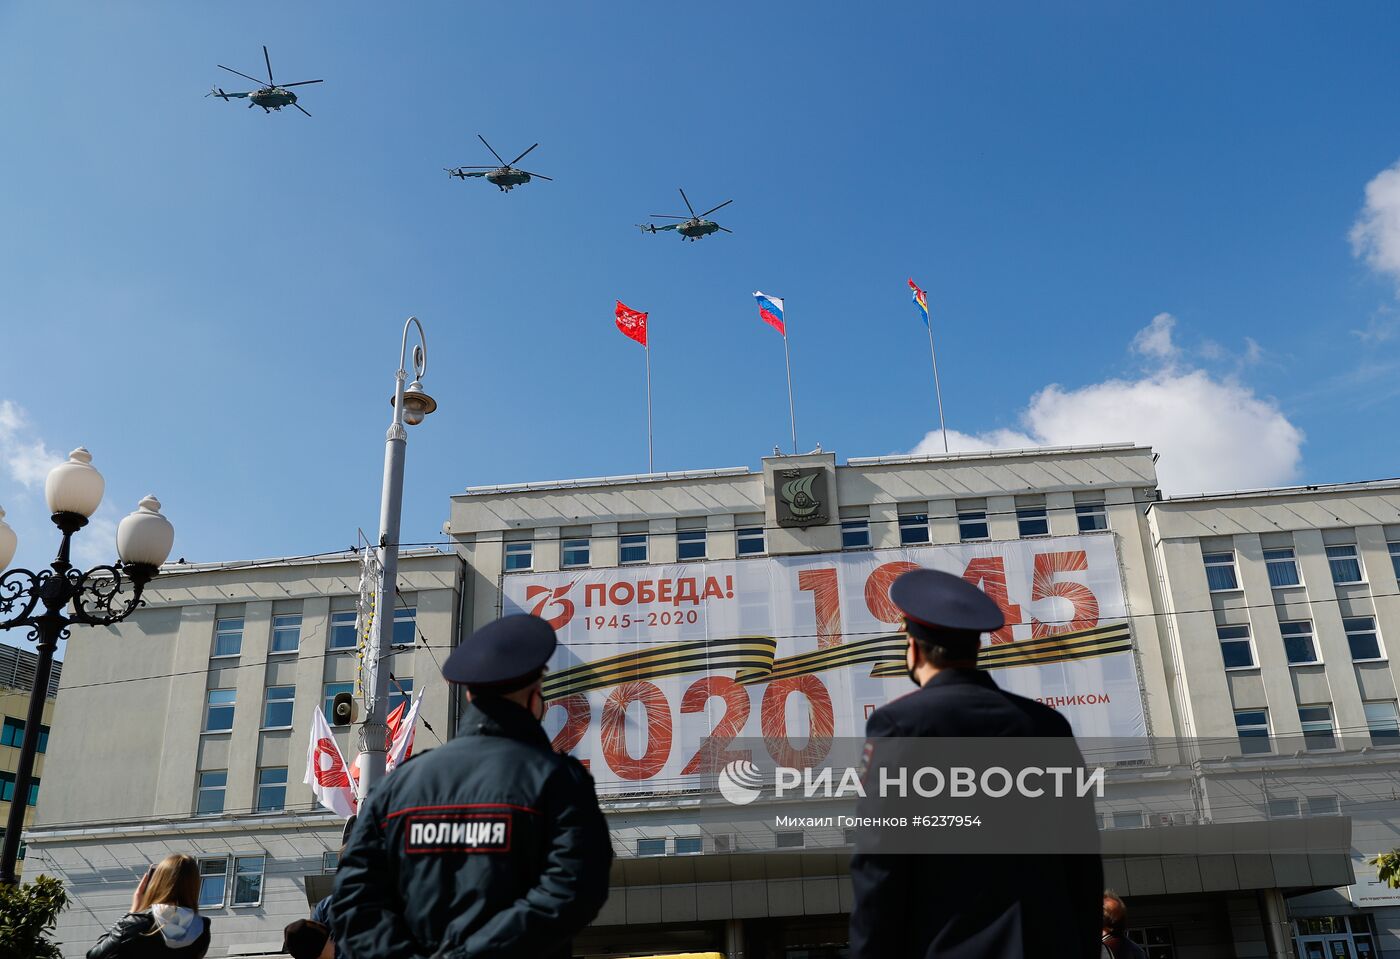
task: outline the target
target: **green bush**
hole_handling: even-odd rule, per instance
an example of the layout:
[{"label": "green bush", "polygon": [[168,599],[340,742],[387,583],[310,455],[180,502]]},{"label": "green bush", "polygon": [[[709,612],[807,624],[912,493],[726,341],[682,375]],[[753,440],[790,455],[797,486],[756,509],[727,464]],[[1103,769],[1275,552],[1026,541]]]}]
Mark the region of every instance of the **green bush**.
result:
[{"label": "green bush", "polygon": [[1378,877],[1381,881],[1386,883],[1390,888],[1400,888],[1400,849],[1395,849],[1369,860],[1370,864],[1377,867]]},{"label": "green bush", "polygon": [[51,941],[48,937],[56,923],[60,912],[69,904],[68,896],[61,882],[53,877],[39,876],[31,882],[14,886],[0,885],[0,959],[62,959],[58,943]]}]

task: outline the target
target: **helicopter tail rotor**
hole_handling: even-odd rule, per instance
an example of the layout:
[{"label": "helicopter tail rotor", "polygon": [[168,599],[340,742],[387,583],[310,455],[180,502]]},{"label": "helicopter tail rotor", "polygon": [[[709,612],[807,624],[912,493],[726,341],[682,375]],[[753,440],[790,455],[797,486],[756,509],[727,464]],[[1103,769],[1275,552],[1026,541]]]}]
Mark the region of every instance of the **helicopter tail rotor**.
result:
[{"label": "helicopter tail rotor", "polygon": [[209,97],[211,96],[218,97],[227,102],[229,100],[229,96],[220,88],[214,85],[209,93],[204,96]]}]

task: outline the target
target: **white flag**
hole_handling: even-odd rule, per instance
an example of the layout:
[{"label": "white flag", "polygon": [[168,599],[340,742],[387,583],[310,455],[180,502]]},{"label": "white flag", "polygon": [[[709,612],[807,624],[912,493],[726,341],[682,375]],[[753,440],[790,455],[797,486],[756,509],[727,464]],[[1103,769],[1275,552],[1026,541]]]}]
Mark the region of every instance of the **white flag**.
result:
[{"label": "white flag", "polygon": [[386,771],[392,771],[411,755],[417,717],[421,700],[424,690],[420,690],[414,699],[409,709],[396,726],[390,739],[386,761]]},{"label": "white flag", "polygon": [[325,718],[321,707],[317,705],[313,717],[313,724],[308,751],[308,763],[304,782],[310,786],[321,805],[346,818],[356,813],[357,804],[347,767],[330,727]]}]

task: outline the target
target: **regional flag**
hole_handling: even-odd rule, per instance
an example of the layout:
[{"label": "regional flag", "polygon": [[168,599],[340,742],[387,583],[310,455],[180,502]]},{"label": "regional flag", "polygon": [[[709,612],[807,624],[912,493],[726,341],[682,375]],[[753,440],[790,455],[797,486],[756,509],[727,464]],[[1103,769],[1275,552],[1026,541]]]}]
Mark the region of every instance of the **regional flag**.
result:
[{"label": "regional flag", "polygon": [[618,299],[615,309],[616,324],[619,330],[626,336],[647,347],[647,323],[648,313],[634,310],[624,305]]},{"label": "regional flag", "polygon": [[908,284],[913,293],[912,299],[921,312],[923,321],[929,327],[929,314],[926,293],[915,284],[911,277],[908,282]]},{"label": "regional flag", "polygon": [[402,701],[389,716],[386,721],[389,728],[389,739],[386,758],[386,772],[391,772],[411,756],[418,713],[424,690],[420,690],[405,714],[406,699]]},{"label": "regional flag", "polygon": [[771,296],[760,291],[755,291],[753,295],[758,303],[760,318],[776,329],[785,337],[785,329],[783,311],[784,302],[782,298]]}]

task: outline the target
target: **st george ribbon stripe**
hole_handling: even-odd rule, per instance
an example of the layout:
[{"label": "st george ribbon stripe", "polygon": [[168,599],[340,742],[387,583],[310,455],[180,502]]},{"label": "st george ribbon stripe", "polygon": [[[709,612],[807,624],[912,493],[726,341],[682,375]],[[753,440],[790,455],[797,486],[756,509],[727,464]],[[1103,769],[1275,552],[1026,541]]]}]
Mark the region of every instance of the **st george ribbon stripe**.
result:
[{"label": "st george ribbon stripe", "polygon": [[571,667],[548,675],[541,686],[545,700],[615,685],[629,680],[654,679],[697,672],[753,669],[766,673],[771,671],[776,653],[776,639],[764,636],[747,636],[711,641],[702,640],[668,644],[651,649],[623,654]]},{"label": "st george ribbon stripe", "polygon": [[[674,643],[573,666],[547,676],[542,686],[546,700],[612,686],[631,680],[648,680],[701,672],[723,672],[733,669],[739,685],[749,685],[866,663],[874,664],[870,676],[880,678],[904,674],[905,637],[901,634],[878,636],[776,660],[776,639],[764,636],[747,636],[714,641],[700,640]],[[986,648],[979,654],[979,666],[991,670],[1104,656],[1132,650],[1131,631],[1125,621],[1025,641]]]}]

